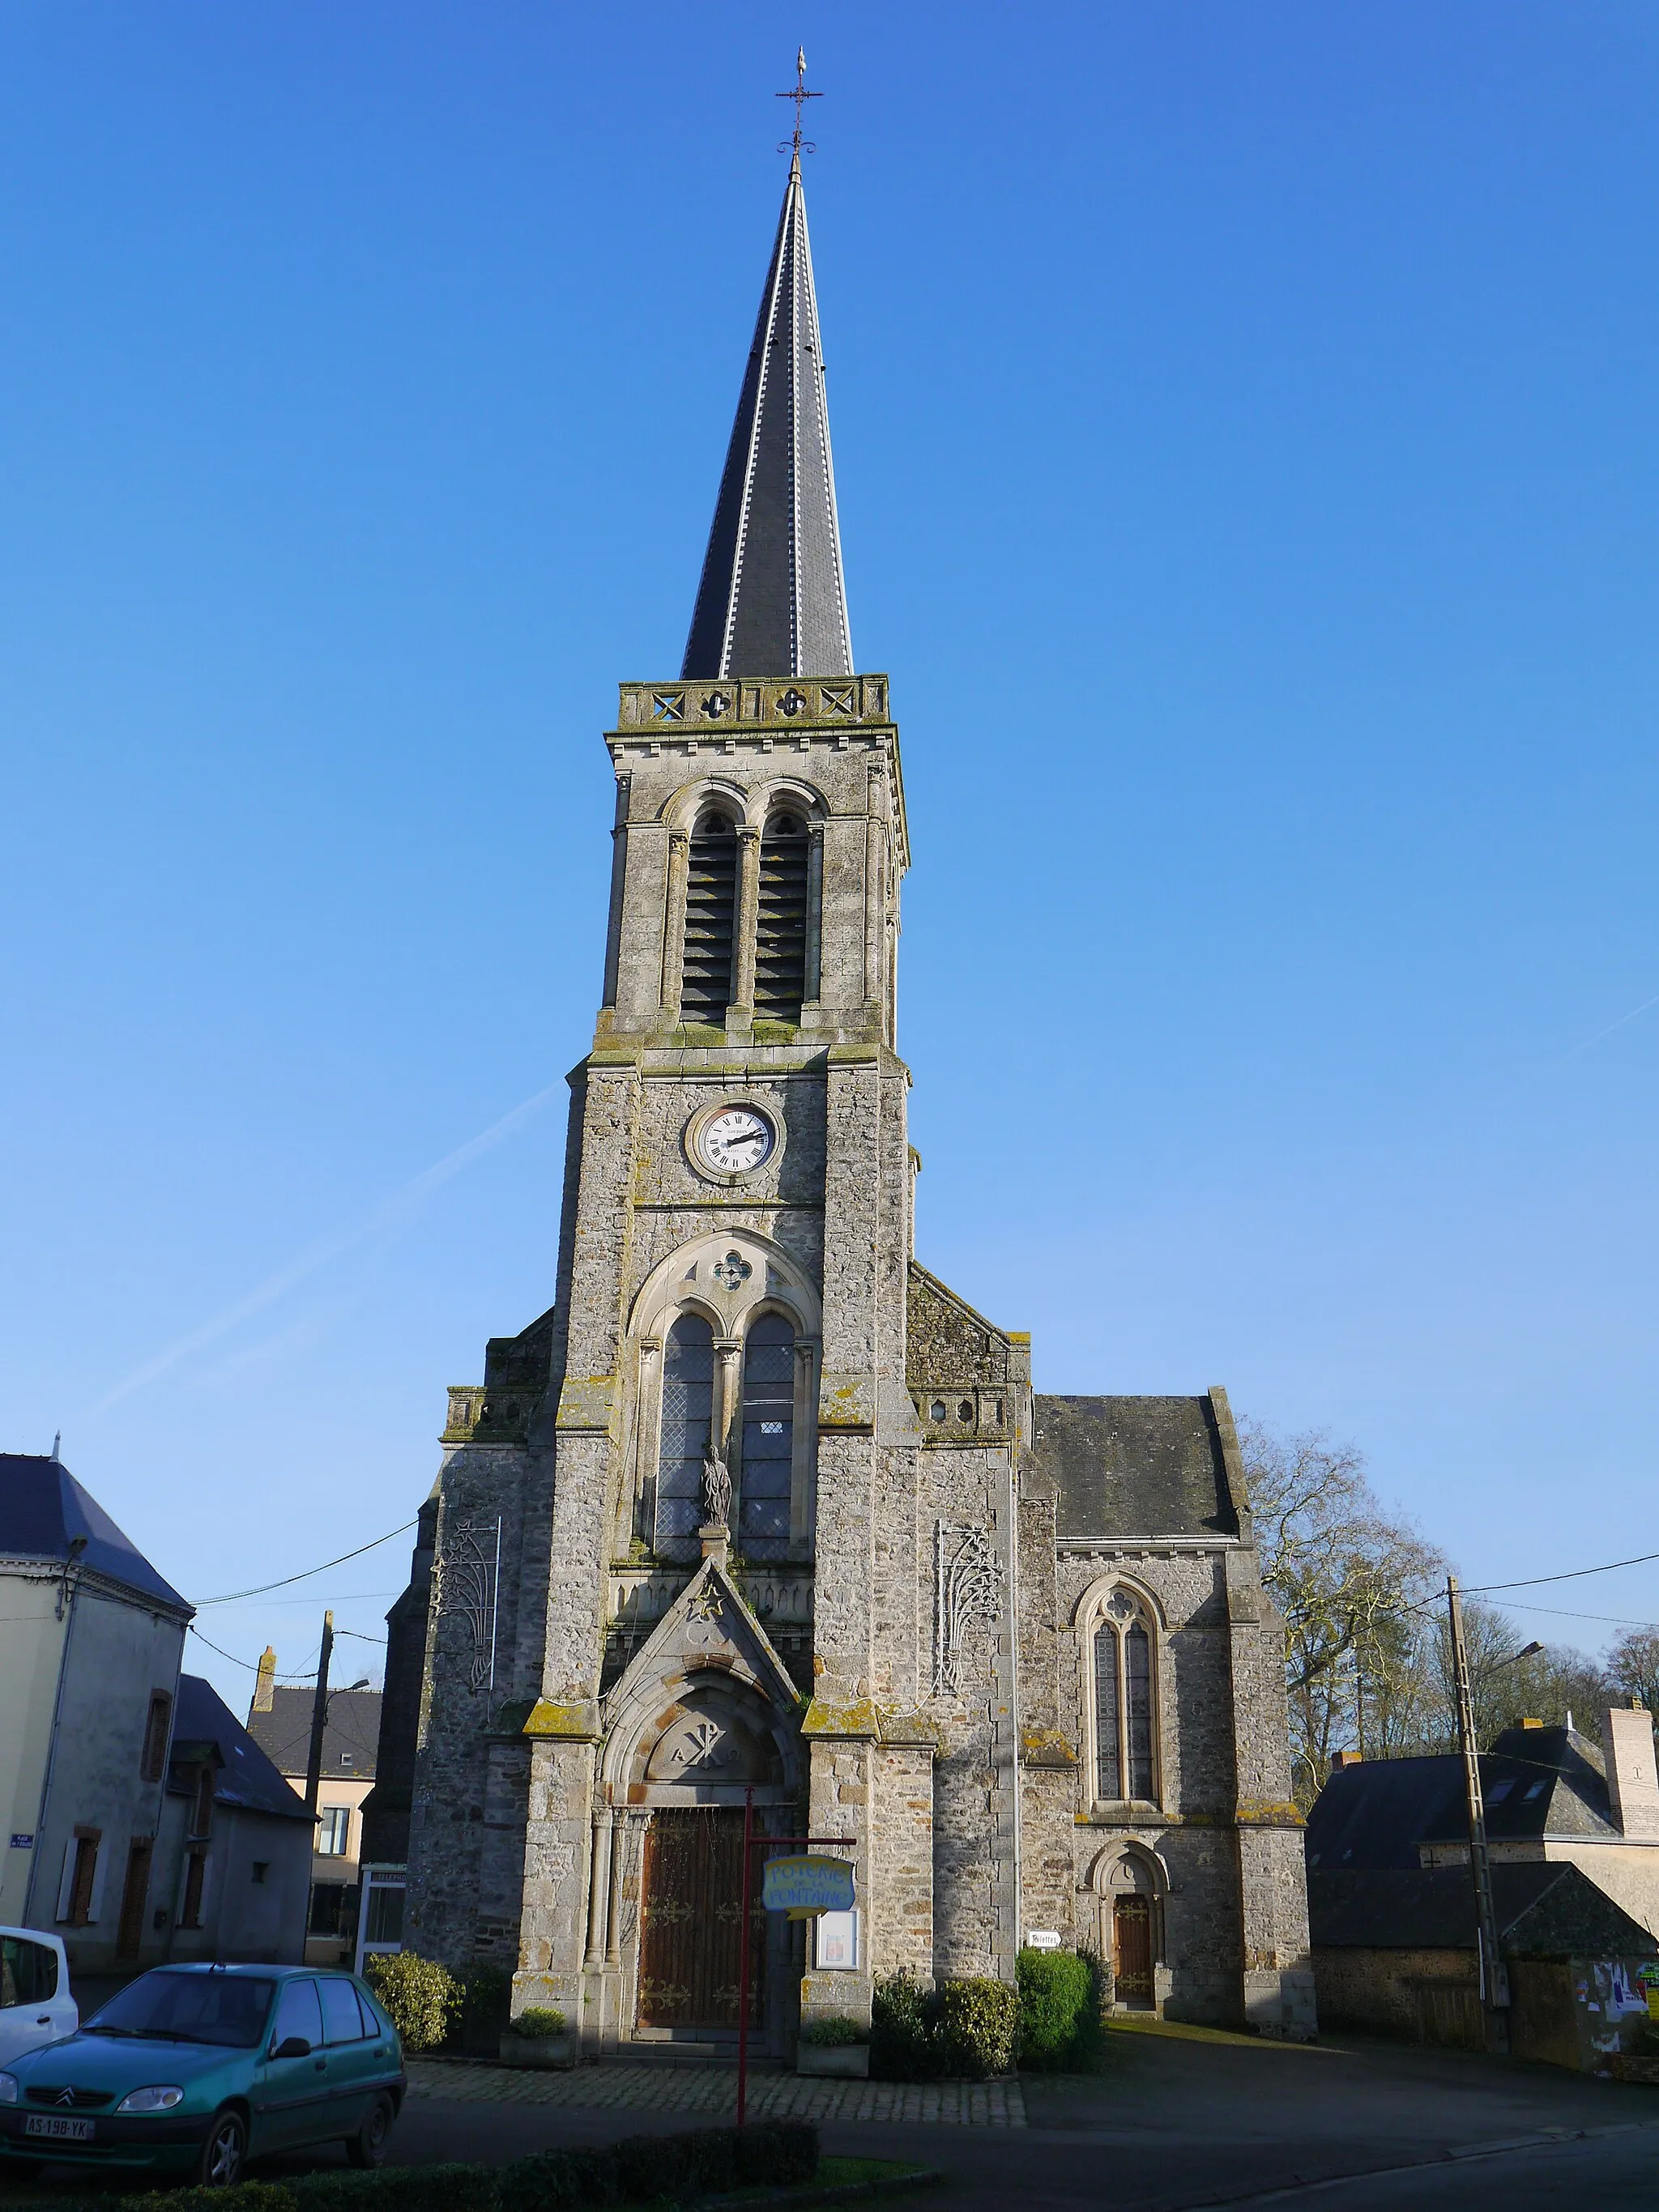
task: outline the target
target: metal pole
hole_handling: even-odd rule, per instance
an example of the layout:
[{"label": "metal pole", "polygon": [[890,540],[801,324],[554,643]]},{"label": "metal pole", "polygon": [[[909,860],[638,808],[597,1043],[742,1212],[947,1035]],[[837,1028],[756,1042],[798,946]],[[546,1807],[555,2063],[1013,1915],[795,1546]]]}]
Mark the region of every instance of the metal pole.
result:
[{"label": "metal pole", "polygon": [[750,1924],[751,1891],[751,1853],[753,1813],[753,1786],[745,1789],[739,1957],[738,2029],[736,2125],[740,2128],[745,2124],[748,2026],[750,2002]]},{"label": "metal pole", "polygon": [[328,1681],[334,1632],[332,1611],[325,1611],[318,1671],[316,1680],[307,1762],[305,1802],[307,1811],[315,1816],[317,1809],[328,1702]]},{"label": "metal pole", "polygon": [[1449,1575],[1447,1587],[1449,1632],[1457,1701],[1460,1748],[1464,1765],[1469,1838],[1469,1862],[1476,1908],[1480,1993],[1486,2016],[1487,2048],[1496,2055],[1507,2055],[1510,2047],[1508,1978],[1499,1954],[1469,1671],[1457,1577]]}]

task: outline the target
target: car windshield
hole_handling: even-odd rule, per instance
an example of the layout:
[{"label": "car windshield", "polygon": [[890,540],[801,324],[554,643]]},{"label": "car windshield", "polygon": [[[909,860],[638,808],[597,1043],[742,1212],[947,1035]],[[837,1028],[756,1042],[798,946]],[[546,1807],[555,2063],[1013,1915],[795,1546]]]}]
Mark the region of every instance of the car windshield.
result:
[{"label": "car windshield", "polygon": [[146,1974],[121,1990],[86,2024],[84,2033],[185,2042],[234,2048],[251,2048],[259,2041],[276,1986],[273,1979],[228,1974],[155,1971]]}]

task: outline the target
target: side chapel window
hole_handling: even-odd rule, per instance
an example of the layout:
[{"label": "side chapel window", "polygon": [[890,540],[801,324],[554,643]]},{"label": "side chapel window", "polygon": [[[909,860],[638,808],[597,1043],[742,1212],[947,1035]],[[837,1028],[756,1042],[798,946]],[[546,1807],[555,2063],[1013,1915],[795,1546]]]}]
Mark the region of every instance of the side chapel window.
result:
[{"label": "side chapel window", "polygon": [[1093,1633],[1094,1705],[1096,1746],[1096,1796],[1104,1800],[1153,1800],[1155,1790],[1152,1643],[1149,1624],[1141,1607],[1128,1592],[1120,1588],[1110,1595]]},{"label": "side chapel window", "polygon": [[681,988],[681,1019],[723,1026],[732,992],[738,842],[731,821],[712,809],[699,817],[690,840]]},{"label": "side chapel window", "polygon": [[793,1445],[794,1332],[787,1319],[769,1313],[757,1319],[746,1334],[743,1369],[741,1486],[738,1531],[738,1548],[757,1559],[786,1557],[790,1528]]},{"label": "side chapel window", "polygon": [[714,1354],[712,1328],[700,1315],[682,1314],[668,1333],[664,1356],[663,1392],[656,1505],[656,1540],[660,1547],[665,1540],[694,1537],[702,1520],[703,1458],[709,1439],[714,1400]]},{"label": "side chapel window", "polygon": [[806,932],[809,842],[805,823],[793,813],[778,812],[768,818],[761,842],[755,977],[756,1013],[787,1022],[799,1022],[805,988]]}]

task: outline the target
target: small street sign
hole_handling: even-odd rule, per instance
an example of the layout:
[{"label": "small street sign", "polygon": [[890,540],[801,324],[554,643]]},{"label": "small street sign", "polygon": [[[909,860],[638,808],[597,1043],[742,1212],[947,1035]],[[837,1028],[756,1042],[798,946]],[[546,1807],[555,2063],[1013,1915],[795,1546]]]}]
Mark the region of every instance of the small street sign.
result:
[{"label": "small street sign", "polygon": [[21,1832],[12,1832],[9,1838],[9,1848],[15,1850],[29,1850],[33,1847],[35,1839],[33,1833]]},{"label": "small street sign", "polygon": [[1027,1929],[1025,1938],[1027,1948],[1041,1951],[1055,1950],[1060,1948],[1061,1938],[1058,1931],[1042,1929]]},{"label": "small street sign", "polygon": [[764,1865],[763,1905],[769,1911],[786,1911],[796,1917],[815,1916],[828,1911],[849,1911],[855,1902],[853,1865],[844,1860],[810,1855],[771,1859]]}]

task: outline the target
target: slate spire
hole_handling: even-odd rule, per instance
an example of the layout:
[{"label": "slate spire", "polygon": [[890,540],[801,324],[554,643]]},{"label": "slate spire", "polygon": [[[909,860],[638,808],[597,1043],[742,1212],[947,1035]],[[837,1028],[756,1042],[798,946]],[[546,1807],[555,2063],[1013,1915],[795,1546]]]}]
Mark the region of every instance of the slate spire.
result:
[{"label": "slate spire", "polygon": [[792,160],[777,234],[730,441],[682,670],[689,681],[745,676],[834,677],[853,672],[817,315],[799,156]]}]

